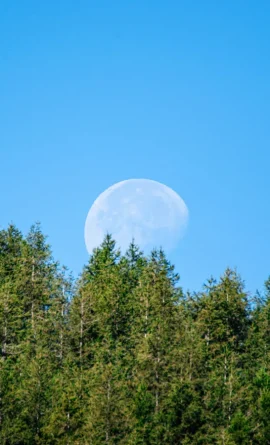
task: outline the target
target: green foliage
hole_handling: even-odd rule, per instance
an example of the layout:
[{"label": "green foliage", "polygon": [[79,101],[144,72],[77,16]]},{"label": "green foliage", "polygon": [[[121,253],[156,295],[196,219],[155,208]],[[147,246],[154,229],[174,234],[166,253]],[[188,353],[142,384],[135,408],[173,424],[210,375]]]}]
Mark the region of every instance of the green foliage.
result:
[{"label": "green foliage", "polygon": [[200,294],[184,294],[178,284],[179,278],[162,250],[155,250],[146,258],[133,241],[125,255],[119,252],[111,236],[107,235],[99,248],[95,249],[75,286],[71,277],[54,261],[49,247],[39,225],[33,226],[26,238],[12,225],[0,233],[0,443],[6,445],[57,444],[182,445],[249,445],[265,445],[270,443],[270,279],[265,283],[265,293],[250,306],[241,278],[229,268],[218,281],[211,279]]}]

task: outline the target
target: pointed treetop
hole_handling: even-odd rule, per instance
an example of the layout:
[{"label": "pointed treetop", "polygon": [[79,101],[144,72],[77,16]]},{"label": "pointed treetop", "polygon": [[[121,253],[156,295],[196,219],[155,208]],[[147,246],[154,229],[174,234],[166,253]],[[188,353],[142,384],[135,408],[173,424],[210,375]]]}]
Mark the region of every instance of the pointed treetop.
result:
[{"label": "pointed treetop", "polygon": [[111,234],[106,234],[106,235],[101,245],[93,250],[93,254],[90,257],[88,265],[85,267],[84,276],[87,280],[91,277],[95,276],[98,273],[105,267],[109,267],[114,265],[118,263],[120,256],[120,250],[116,248],[116,243],[112,238]]}]

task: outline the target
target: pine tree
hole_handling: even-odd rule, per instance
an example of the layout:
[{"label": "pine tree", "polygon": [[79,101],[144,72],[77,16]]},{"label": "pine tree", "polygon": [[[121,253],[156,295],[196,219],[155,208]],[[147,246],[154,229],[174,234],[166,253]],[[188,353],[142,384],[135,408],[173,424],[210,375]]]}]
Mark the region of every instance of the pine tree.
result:
[{"label": "pine tree", "polygon": [[126,375],[125,360],[125,342],[127,329],[130,329],[127,319],[128,315],[126,295],[125,277],[120,259],[120,253],[115,248],[115,243],[109,235],[104,240],[100,248],[95,250],[83,274],[77,294],[71,305],[72,334],[78,368],[78,378],[83,382],[82,392],[91,394],[90,400],[86,401],[88,414],[83,422],[82,435],[93,443],[114,443],[115,436],[122,437],[126,427],[126,406],[120,401],[124,399]]},{"label": "pine tree", "polygon": [[[14,340],[12,348],[5,339],[4,346],[8,359],[5,365],[8,369],[8,380],[2,372],[7,387],[4,399],[9,399],[9,409],[5,413],[1,434],[3,438],[3,443],[42,443],[42,435],[43,419],[47,410],[50,406],[50,401],[47,397],[49,393],[47,389],[50,385],[50,378],[54,368],[52,364],[55,353],[55,346],[52,335],[52,325],[50,321],[50,308],[56,296],[57,290],[57,281],[59,281],[58,265],[53,261],[50,249],[40,228],[37,224],[31,228],[28,236],[24,240],[13,227],[7,236],[13,241],[9,241],[10,245],[14,246],[14,240],[21,240],[17,249],[10,249],[12,253],[10,261],[10,284],[6,281],[4,288],[4,295],[1,299],[0,305],[7,319],[8,298],[10,307],[9,313],[13,316],[14,320],[10,325],[14,332],[13,336]],[[1,252],[8,252],[6,246],[2,244]],[[6,328],[7,333],[12,332],[10,328]],[[7,293],[7,284],[10,289]]]},{"label": "pine tree", "polygon": [[249,332],[247,356],[245,358],[247,371],[246,372],[249,384],[248,401],[249,407],[252,417],[252,429],[253,433],[252,437],[255,444],[267,444],[270,440],[270,431],[268,425],[268,421],[270,410],[270,382],[269,378],[270,372],[270,285],[270,278],[265,283],[265,292],[256,299],[256,304],[253,310],[251,326]]},{"label": "pine tree", "polygon": [[201,298],[198,319],[198,328],[204,341],[205,364],[204,387],[205,412],[207,429],[203,434],[207,435],[209,444],[216,440],[225,443],[231,440],[228,434],[228,429],[231,424],[233,415],[242,405],[241,388],[243,373],[242,353],[244,353],[249,323],[249,312],[247,298],[243,285],[239,277],[235,272],[228,269],[218,283],[210,281],[206,292]]},{"label": "pine tree", "polygon": [[170,375],[171,369],[170,360],[175,338],[177,302],[179,295],[174,286],[179,277],[174,273],[174,269],[165,257],[164,252],[160,251],[153,251],[150,259],[144,269],[137,288],[137,300],[139,304],[139,310],[138,319],[133,328],[136,341],[136,367],[134,376],[135,388],[133,407],[135,427],[133,434],[130,439],[132,443],[153,443],[159,441],[164,441],[165,434],[167,394],[170,387]]},{"label": "pine tree", "polygon": [[204,422],[203,403],[203,382],[201,377],[204,371],[204,360],[203,341],[198,331],[196,323],[196,299],[188,293],[185,295],[181,293],[177,308],[177,321],[176,338],[171,359],[171,364],[173,368],[171,389],[168,395],[167,421],[168,427],[168,433],[167,442],[173,444],[177,443],[190,444],[201,443],[197,437]]},{"label": "pine tree", "polygon": [[53,258],[45,237],[38,224],[32,227],[26,238],[11,224],[7,229],[0,232],[0,443],[5,445],[88,444],[150,445],[154,444],[183,445],[266,445],[270,443],[269,417],[270,413],[270,279],[266,282],[264,295],[256,297],[255,304],[250,305],[241,278],[233,271],[228,269],[218,282],[211,278],[200,294],[184,294],[178,283],[179,278],[162,250],[156,251],[146,258],[133,241],[125,255],[119,253],[111,236],[106,236],[101,246],[93,252],[74,289],[72,280]]},{"label": "pine tree", "polygon": [[0,440],[3,444],[8,443],[9,439],[12,434],[12,430],[16,429],[16,425],[12,422],[14,398],[14,370],[20,350],[20,345],[23,334],[23,306],[20,298],[18,278],[23,246],[23,239],[22,234],[18,231],[14,225],[10,225],[7,229],[0,231],[0,324],[1,346],[0,373]]}]

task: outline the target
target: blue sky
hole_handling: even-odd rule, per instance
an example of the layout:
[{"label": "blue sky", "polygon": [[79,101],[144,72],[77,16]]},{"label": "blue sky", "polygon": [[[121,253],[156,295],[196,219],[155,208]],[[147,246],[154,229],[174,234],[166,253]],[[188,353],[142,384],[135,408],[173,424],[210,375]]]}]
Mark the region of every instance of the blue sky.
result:
[{"label": "blue sky", "polygon": [[0,6],[0,224],[3,228],[12,220],[24,233],[34,221],[41,221],[44,232],[48,234],[56,258],[78,274],[88,257],[84,243],[84,224],[87,213],[97,195],[114,183],[129,178],[150,178],[166,184],[182,195],[190,210],[190,223],[186,236],[178,248],[170,257],[180,271],[184,288],[199,289],[210,275],[219,276],[227,266],[237,267],[250,290],[260,289],[270,273],[270,232],[269,228],[270,152],[269,118],[270,114],[270,3],[266,1],[144,1],[58,1],[2,0]]}]

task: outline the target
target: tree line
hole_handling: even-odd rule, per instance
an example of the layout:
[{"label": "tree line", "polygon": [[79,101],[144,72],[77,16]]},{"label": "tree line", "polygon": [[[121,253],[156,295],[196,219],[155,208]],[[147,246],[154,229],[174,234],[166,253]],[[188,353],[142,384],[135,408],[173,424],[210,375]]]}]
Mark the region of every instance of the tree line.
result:
[{"label": "tree line", "polygon": [[125,255],[118,251],[111,236],[107,235],[99,248],[95,249],[76,283],[55,260],[39,225],[33,226],[26,237],[12,224],[6,229],[0,231],[0,443],[4,445],[58,444],[185,445],[221,445],[270,444],[270,280],[266,281],[264,294],[249,298],[241,279],[234,270],[227,269],[219,280],[210,278],[199,293],[184,293],[179,284],[179,276],[162,250],[154,250],[146,257],[132,241]]}]

